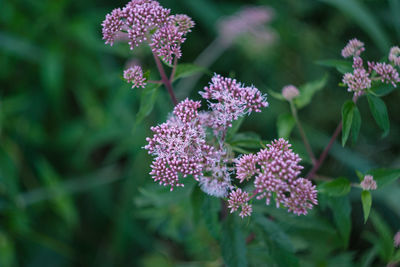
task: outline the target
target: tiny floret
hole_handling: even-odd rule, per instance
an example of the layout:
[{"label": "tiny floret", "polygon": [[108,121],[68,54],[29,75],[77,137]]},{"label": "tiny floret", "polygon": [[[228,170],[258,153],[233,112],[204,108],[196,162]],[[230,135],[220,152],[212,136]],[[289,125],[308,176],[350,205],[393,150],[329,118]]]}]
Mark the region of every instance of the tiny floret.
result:
[{"label": "tiny floret", "polygon": [[169,64],[171,64],[174,57],[179,59],[182,55],[181,50],[181,45],[185,40],[184,33],[180,31],[178,27],[171,23],[165,25],[159,29],[153,34],[151,43],[150,43],[153,53],[160,57]]},{"label": "tiny floret", "polygon": [[124,78],[128,83],[132,83],[132,88],[142,87],[143,89],[146,85],[146,78],[143,77],[143,72],[141,67],[139,66],[135,66],[129,68],[124,71]]},{"label": "tiny floret", "polygon": [[249,196],[247,192],[243,191],[239,188],[238,189],[231,191],[229,195],[228,202],[228,208],[230,209],[230,213],[232,213],[236,211],[240,208],[241,208],[241,213],[240,211],[239,216],[243,218],[247,216],[250,216],[252,212],[252,206],[247,202],[250,200]]},{"label": "tiny floret", "polygon": [[371,86],[371,80],[369,76],[369,74],[365,69],[361,68],[357,68],[356,70],[355,68],[353,73],[345,73],[343,77],[343,83],[348,86],[348,91],[350,92],[354,92],[354,95],[359,96],[365,93],[366,89],[370,88]]},{"label": "tiny floret", "polygon": [[365,50],[364,45],[365,44],[357,39],[353,39],[348,42],[348,43],[343,49],[341,53],[344,58],[352,57],[356,56],[360,56],[361,53]]},{"label": "tiny floret", "polygon": [[399,66],[400,66],[400,48],[397,46],[395,46],[390,49],[389,58],[388,56],[390,63],[391,61],[394,65]]},{"label": "tiny floret", "polygon": [[368,65],[370,70],[374,70],[377,74],[381,82],[390,83],[395,87],[397,87],[396,83],[399,83],[400,81],[399,73],[397,71],[392,65],[385,63],[380,63],[368,62]]},{"label": "tiny floret", "polygon": [[283,97],[287,100],[290,101],[297,97],[300,93],[297,87],[296,87],[292,85],[286,85],[288,86],[283,87],[282,92]]},{"label": "tiny floret", "polygon": [[377,188],[377,184],[376,182],[371,175],[366,175],[363,180],[360,184],[363,190],[376,190]]}]

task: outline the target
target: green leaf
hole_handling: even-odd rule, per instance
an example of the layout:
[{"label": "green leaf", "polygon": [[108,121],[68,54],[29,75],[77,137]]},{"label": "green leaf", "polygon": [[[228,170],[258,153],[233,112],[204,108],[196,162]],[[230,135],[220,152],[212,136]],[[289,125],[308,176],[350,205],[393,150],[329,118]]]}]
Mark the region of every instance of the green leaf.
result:
[{"label": "green leaf", "polygon": [[268,94],[274,98],[278,100],[285,101],[286,101],[286,100],[280,92],[279,93],[277,92],[272,90],[268,90]]},{"label": "green leaf", "polygon": [[344,147],[349,135],[352,125],[354,111],[355,105],[353,101],[349,100],[345,102],[342,107],[342,129],[343,127],[342,134],[342,146]]},{"label": "green leaf", "polygon": [[297,108],[299,108],[299,109],[304,107],[310,103],[314,94],[324,88],[326,84],[328,79],[328,75],[324,75],[321,79],[308,83],[299,87],[300,94],[296,99],[295,97],[294,102]]},{"label": "green leaf", "polygon": [[345,197],[331,198],[329,204],[332,210],[335,223],[339,231],[339,233],[343,241],[343,244],[344,248],[347,248],[350,236],[351,230],[351,208],[350,201],[348,196]]},{"label": "green leaf", "polygon": [[367,33],[375,42],[382,52],[386,53],[389,47],[389,40],[387,36],[378,22],[373,15],[362,3],[362,1],[352,0],[320,0],[320,1],[328,3],[335,7],[339,9],[350,17]]},{"label": "green leaf", "polygon": [[295,125],[295,120],[291,113],[284,113],[282,114],[280,114],[277,120],[277,125],[278,137],[287,138],[288,138]]},{"label": "green leaf", "polygon": [[330,196],[338,197],[339,196],[343,196],[349,193],[351,188],[351,184],[349,180],[345,178],[337,178],[335,180],[323,183],[318,186],[318,189],[319,193],[326,194]]},{"label": "green leaf", "polygon": [[[219,219],[219,213],[221,209],[221,203],[220,199],[206,195],[205,194],[202,209],[202,216],[204,219],[206,226],[210,233],[215,239],[219,239],[221,231],[221,225]],[[230,217],[232,216],[227,216]]]},{"label": "green leaf", "polygon": [[208,72],[206,68],[193,64],[189,64],[183,63],[185,64],[181,64],[177,65],[176,72],[175,71],[174,81],[180,78],[183,78],[188,77],[201,72],[206,73]]},{"label": "green leaf", "polygon": [[142,91],[141,95],[140,106],[139,110],[136,117],[136,123],[140,123],[142,120],[150,114],[154,107],[154,104],[156,100],[158,92],[158,90],[157,90],[160,86],[160,84],[148,84]]},{"label": "green leaf", "polygon": [[380,215],[373,210],[371,213],[370,217],[375,229],[379,236],[380,237],[376,240],[379,244],[379,253],[382,259],[386,262],[387,262],[391,259],[394,252],[393,239],[393,235],[391,231],[389,226],[386,224],[385,220],[380,217]]},{"label": "green leaf", "polygon": [[229,144],[234,147],[239,147],[251,149],[258,149],[261,147],[262,141],[259,135],[255,133],[251,132],[246,132],[244,133],[240,133],[236,134],[233,138],[230,139]]},{"label": "green leaf", "polygon": [[372,93],[372,94],[377,96],[380,97],[384,96],[390,93],[396,89],[392,84],[381,83],[377,83],[379,84],[376,84],[369,89],[368,92]]},{"label": "green leaf", "polygon": [[372,203],[372,199],[371,194],[369,191],[363,190],[361,194],[361,198],[364,215],[364,223],[366,223],[369,216],[370,211],[371,209]]},{"label": "green leaf", "polygon": [[226,140],[229,144],[229,142],[235,135],[237,133],[245,118],[246,117],[241,117],[237,120],[232,122],[232,127],[228,128],[226,136]]},{"label": "green leaf", "polygon": [[384,131],[383,136],[385,136],[389,133],[390,127],[389,119],[386,106],[383,100],[382,100],[378,97],[368,94],[367,97],[370,109],[373,116],[376,122],[380,128]]},{"label": "green leaf", "polygon": [[355,144],[358,138],[361,126],[361,115],[357,106],[354,107],[353,116],[353,121],[351,129],[352,135],[352,140],[353,144]]},{"label": "green leaf", "polygon": [[247,266],[246,251],[246,242],[240,227],[237,222],[238,218],[237,216],[228,216],[223,223],[221,234],[221,244],[220,242],[221,248],[222,256],[226,265],[229,267],[243,267]]},{"label": "green leaf", "polygon": [[16,254],[15,253],[15,248],[13,243],[11,239],[2,232],[0,230],[0,266],[16,266],[15,263],[15,258]]},{"label": "green leaf", "polygon": [[328,60],[322,60],[316,61],[316,64],[327,67],[332,67],[336,68],[339,72],[343,74],[347,73],[351,73],[353,72],[352,63],[349,61],[343,60],[339,60],[332,59]]},{"label": "green leaf", "polygon": [[368,174],[372,175],[374,179],[377,183],[378,189],[379,189],[393,182],[399,178],[400,178],[400,169],[391,169],[382,168],[378,169],[374,169],[367,172]]}]

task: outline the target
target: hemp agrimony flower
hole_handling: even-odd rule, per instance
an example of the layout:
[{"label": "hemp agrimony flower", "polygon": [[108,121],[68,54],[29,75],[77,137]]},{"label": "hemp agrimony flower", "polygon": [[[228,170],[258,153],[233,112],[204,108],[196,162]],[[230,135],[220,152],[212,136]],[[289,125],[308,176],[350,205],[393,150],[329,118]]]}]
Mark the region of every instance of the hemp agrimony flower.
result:
[{"label": "hemp agrimony flower", "polygon": [[360,184],[362,189],[365,190],[376,190],[377,188],[377,184],[376,182],[371,175],[366,175],[363,180]]},{"label": "hemp agrimony flower", "polygon": [[248,202],[250,199],[248,193],[239,188],[238,189],[231,191],[228,198],[228,208],[230,209],[230,213],[232,213],[236,211],[240,208],[241,208],[241,212],[239,214],[240,217],[250,216],[252,212],[252,206]]},{"label": "hemp agrimony flower", "polygon": [[146,85],[146,78],[143,77],[143,72],[141,67],[139,66],[135,66],[129,68],[124,71],[124,75],[123,76],[125,80],[129,83],[132,83],[132,88],[142,87],[143,89]]},{"label": "hemp agrimony flower", "polygon": [[283,87],[282,91],[282,95],[286,100],[290,101],[297,97],[300,93],[296,86],[290,85],[286,85],[288,86]]},{"label": "hemp agrimony flower", "polygon": [[389,58],[388,56],[389,61],[391,61],[394,65],[399,66],[400,66],[400,48],[396,46],[395,46],[390,49]]}]

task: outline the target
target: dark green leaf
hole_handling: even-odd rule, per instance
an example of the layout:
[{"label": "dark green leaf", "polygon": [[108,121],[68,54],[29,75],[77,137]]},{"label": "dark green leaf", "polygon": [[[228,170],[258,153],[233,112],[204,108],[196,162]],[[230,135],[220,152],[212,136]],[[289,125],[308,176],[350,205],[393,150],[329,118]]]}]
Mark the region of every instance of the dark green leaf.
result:
[{"label": "dark green leaf", "polygon": [[242,232],[238,223],[237,224],[238,216],[228,216],[223,223],[221,235],[221,248],[222,256],[226,265],[229,267],[243,267],[247,266],[246,251],[246,242]]},{"label": "dark green leaf", "polygon": [[215,239],[219,239],[220,236],[221,226],[219,219],[219,213],[221,209],[221,200],[217,198],[213,197],[208,196],[210,195],[205,195],[204,197],[204,201],[202,207],[202,217],[204,218],[205,222],[206,225],[210,233]]},{"label": "dark green leaf", "polygon": [[358,138],[361,126],[361,115],[357,106],[354,107],[353,116],[353,120],[351,129],[352,135],[352,140],[353,144],[356,143],[356,142]]},{"label": "dark green leaf", "polygon": [[277,120],[277,125],[278,137],[287,138],[288,138],[295,125],[295,120],[291,114],[289,113],[284,113],[280,115],[279,116]]},{"label": "dark green leaf", "polygon": [[342,60],[338,60],[333,59],[329,60],[320,60],[316,62],[319,65],[328,67],[332,67],[336,68],[339,72],[343,74],[345,73],[349,73],[353,72],[352,64],[350,61]]},{"label": "dark green leaf", "polygon": [[348,196],[345,197],[331,198],[329,204],[332,210],[335,223],[339,231],[339,233],[343,241],[343,244],[344,248],[347,248],[350,236],[351,228],[351,208],[350,201]]},{"label": "dark green leaf", "polygon": [[280,226],[276,223],[262,216],[255,216],[254,218],[255,222],[259,225],[269,239],[277,244],[289,252],[294,252],[294,249],[289,237],[286,234]]},{"label": "dark green leaf", "polygon": [[383,136],[386,136],[389,132],[390,126],[389,119],[386,106],[383,100],[380,99],[380,98],[370,94],[367,95],[367,96],[370,109],[373,116],[376,122],[380,128],[384,131]]},{"label": "dark green leaf", "polygon": [[245,118],[246,117],[241,117],[237,120],[232,122],[232,127],[228,128],[226,136],[227,143],[228,142],[235,136],[236,132],[237,133]]},{"label": "dark green leaf", "polygon": [[390,93],[396,89],[392,84],[380,83],[378,83],[369,89],[368,92],[370,92],[375,95],[381,97],[386,95]]},{"label": "dark green leaf", "polygon": [[203,68],[205,67],[198,66],[194,64],[179,64],[177,66],[174,78],[174,80],[176,80],[180,78],[183,78],[188,77],[200,72],[207,73],[207,69]]},{"label": "dark green leaf", "polygon": [[146,117],[150,114],[154,107],[154,104],[156,100],[158,92],[158,90],[157,90],[160,86],[160,84],[148,84],[142,91],[141,95],[140,106],[136,119],[136,123],[139,123]]},{"label": "dark green leaf", "polygon": [[378,243],[379,241],[379,253],[383,261],[387,262],[391,259],[394,252],[393,239],[393,235],[391,231],[389,226],[386,224],[385,220],[380,217],[380,215],[373,210],[371,213],[370,217],[375,229],[379,236]]},{"label": "dark green leaf", "polygon": [[328,79],[328,75],[324,75],[321,79],[311,82],[308,83],[299,87],[300,94],[296,99],[295,97],[294,102],[297,108],[302,108],[309,104],[314,94],[324,88],[326,84]]},{"label": "dark green leaf", "polygon": [[237,134],[232,138],[230,139],[229,143],[231,146],[252,149],[259,149],[261,146],[262,142],[260,137],[258,134],[251,132],[247,132],[243,133],[239,133]]},{"label": "dark green leaf", "polygon": [[349,180],[345,178],[338,178],[332,181],[323,183],[318,186],[318,189],[319,193],[326,194],[330,196],[334,196],[336,197],[345,195],[349,193],[351,188],[351,184]]},{"label": "dark green leaf", "polygon": [[366,223],[367,219],[368,219],[372,203],[372,199],[371,194],[369,191],[363,190],[361,194],[361,198],[364,215],[364,223]]},{"label": "dark green leaf", "polygon": [[345,102],[342,107],[342,128],[343,126],[342,135],[342,146],[344,146],[349,136],[352,125],[354,111],[355,105],[353,101],[349,100]]},{"label": "dark green leaf", "polygon": [[367,172],[368,174],[372,175],[374,179],[377,183],[378,189],[382,188],[384,186],[393,182],[400,177],[400,169],[389,169],[382,168],[378,169],[374,169]]}]

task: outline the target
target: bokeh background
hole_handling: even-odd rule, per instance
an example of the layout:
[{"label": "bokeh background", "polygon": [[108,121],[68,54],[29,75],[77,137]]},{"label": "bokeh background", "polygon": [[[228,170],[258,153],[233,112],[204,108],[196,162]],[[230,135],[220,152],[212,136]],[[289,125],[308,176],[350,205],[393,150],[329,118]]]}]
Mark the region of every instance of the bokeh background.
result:
[{"label": "bokeh background", "polygon": [[[154,184],[149,176],[151,158],[143,148],[150,126],[163,122],[173,107],[163,87],[159,90],[153,110],[139,122],[137,115],[142,97],[140,89],[133,89],[121,79],[124,67],[134,60],[156,73],[149,49],[141,48],[131,52],[123,45],[108,46],[102,41],[101,24],[106,14],[114,8],[124,6],[127,1],[23,0],[0,0],[0,266],[222,266],[220,248],[211,224],[214,218],[204,218],[203,210],[212,207],[213,200],[204,201],[190,181],[186,188],[172,193]],[[209,72],[232,76],[248,84],[253,84],[266,94],[270,90],[279,92],[286,84],[301,85],[328,75],[327,85],[314,96],[312,104],[301,110],[300,115],[315,151],[320,152],[338,123],[342,103],[351,96],[339,85],[342,76],[337,71],[317,64],[318,59],[340,59],[340,52],[348,40],[355,37],[366,43],[366,59],[378,60],[387,56],[390,46],[400,44],[400,1],[396,0],[279,0],[274,1],[260,0],[160,0],[161,4],[176,13],[184,13],[192,17],[197,25],[183,46],[182,62],[190,63],[220,36],[217,21],[238,11],[245,5],[267,6],[273,9],[274,17],[267,25],[275,34],[266,42],[245,34],[227,46],[209,68]],[[326,163],[319,173],[332,177],[344,176],[356,180],[355,170],[365,171],[374,167],[400,167],[400,116],[399,93],[397,89],[384,99],[387,105],[391,122],[391,133],[383,139],[364,98],[359,103],[363,121],[359,141],[345,148],[336,142]],[[369,222],[363,225],[359,191],[352,202],[350,243],[343,248],[336,247],[327,236],[336,234],[334,226],[315,224],[309,229],[295,230],[296,225],[310,222],[290,217],[293,224],[285,230],[300,231],[309,236],[308,242],[295,242],[297,248],[307,248],[315,253],[300,255],[305,266],[354,266],[374,251],[364,232],[381,233]],[[288,111],[288,105],[269,97],[270,107],[263,112],[246,118],[241,131],[255,131],[264,141],[278,137],[276,123],[279,115]],[[374,193],[374,207],[379,214],[387,233],[393,234],[400,228],[399,183]],[[249,246],[248,255],[252,266],[268,266],[267,249]],[[210,80],[210,74],[204,74],[191,91],[177,93],[199,99],[198,91]],[[298,132],[294,131],[290,139],[302,154]],[[328,224],[332,215],[321,207],[320,217]],[[383,263],[377,257],[365,266]],[[306,171],[310,167],[304,154]],[[195,203],[200,198],[204,203]]]}]

